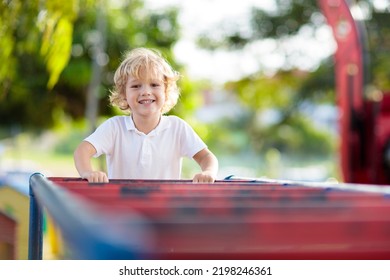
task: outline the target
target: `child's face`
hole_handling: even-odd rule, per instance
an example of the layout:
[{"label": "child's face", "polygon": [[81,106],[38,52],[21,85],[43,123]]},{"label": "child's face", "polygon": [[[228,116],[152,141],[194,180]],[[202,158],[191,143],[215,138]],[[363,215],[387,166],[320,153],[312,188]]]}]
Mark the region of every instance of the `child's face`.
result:
[{"label": "child's face", "polygon": [[144,117],[159,116],[161,115],[162,108],[165,103],[166,98],[165,93],[166,88],[164,83],[164,79],[163,75],[157,76],[148,75],[144,69],[140,74],[140,78],[129,76],[126,86],[126,99],[130,107],[131,111],[133,115],[139,115]]}]

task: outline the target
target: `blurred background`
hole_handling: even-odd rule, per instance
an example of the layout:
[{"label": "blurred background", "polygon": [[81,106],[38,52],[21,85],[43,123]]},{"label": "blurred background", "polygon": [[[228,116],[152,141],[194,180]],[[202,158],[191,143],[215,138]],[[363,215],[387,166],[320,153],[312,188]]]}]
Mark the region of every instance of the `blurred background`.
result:
[{"label": "blurred background", "polygon": [[[73,164],[73,151],[82,139],[92,132],[102,121],[121,112],[109,105],[108,97],[113,81],[113,75],[124,53],[131,48],[143,46],[159,49],[184,77],[180,80],[181,96],[179,103],[169,114],[175,114],[189,122],[220,160],[220,179],[230,175],[320,181],[340,177],[338,149],[338,110],[336,104],[333,56],[336,46],[330,29],[314,0],[243,0],[239,1],[205,0],[113,0],[29,0],[4,0],[0,4],[0,177],[12,179],[14,185],[36,171],[48,176],[78,176]],[[371,84],[380,88],[389,88],[390,57],[384,52],[390,43],[388,22],[390,5],[386,0],[357,1],[370,35]],[[191,178],[197,168],[191,160],[184,160],[183,178]],[[100,168],[105,169],[105,159],[99,159],[94,163]]]},{"label": "blurred background", "polygon": [[[136,47],[148,47],[158,49],[183,76],[179,83],[181,95],[178,105],[169,113],[180,116],[190,124],[218,157],[220,163],[219,180],[231,175],[250,177],[314,181],[341,180],[339,109],[335,89],[335,59],[336,44],[332,32],[315,0],[116,0],[2,0],[0,6],[0,259],[27,259],[28,207],[28,179],[32,173],[39,172],[48,177],[78,177],[73,161],[73,152],[78,144],[104,120],[121,112],[109,105],[108,98],[113,82],[113,75],[125,52]],[[390,4],[388,0],[350,1],[353,15],[364,23],[367,40],[365,58],[369,62],[365,79],[365,87],[389,91],[390,63]],[[185,159],[183,169],[183,178],[191,178],[198,168],[193,161]],[[105,158],[95,160],[96,168],[105,169]],[[340,24],[340,32],[347,26]]]}]

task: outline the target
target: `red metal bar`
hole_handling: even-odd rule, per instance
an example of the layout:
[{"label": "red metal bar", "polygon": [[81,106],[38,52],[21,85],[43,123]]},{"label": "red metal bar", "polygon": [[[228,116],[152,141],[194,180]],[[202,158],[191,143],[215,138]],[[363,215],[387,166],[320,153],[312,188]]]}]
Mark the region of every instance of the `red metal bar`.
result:
[{"label": "red metal bar", "polygon": [[332,29],[337,46],[335,57],[335,63],[336,89],[339,109],[340,127],[340,140],[341,166],[343,178],[345,182],[364,183],[370,183],[369,178],[368,170],[366,165],[368,161],[367,156],[369,145],[371,143],[365,143],[368,132],[363,130],[370,128],[365,122],[367,117],[366,106],[363,95],[364,81],[364,73],[363,48],[361,35],[357,22],[353,19],[348,2],[344,0],[320,0],[319,5],[329,24]]},{"label": "red metal bar", "polygon": [[10,216],[0,211],[0,260],[8,260],[15,259],[16,257],[17,237],[16,239],[17,233],[16,235],[17,222]]}]

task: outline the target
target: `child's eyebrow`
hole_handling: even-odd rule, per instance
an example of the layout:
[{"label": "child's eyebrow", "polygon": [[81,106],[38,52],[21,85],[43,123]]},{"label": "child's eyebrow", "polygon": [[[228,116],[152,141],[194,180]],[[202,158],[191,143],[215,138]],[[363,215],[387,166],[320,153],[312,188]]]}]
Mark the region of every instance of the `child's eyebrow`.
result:
[{"label": "child's eyebrow", "polygon": [[156,78],[154,79],[150,79],[151,82],[158,82],[162,83],[165,81],[161,79]]}]

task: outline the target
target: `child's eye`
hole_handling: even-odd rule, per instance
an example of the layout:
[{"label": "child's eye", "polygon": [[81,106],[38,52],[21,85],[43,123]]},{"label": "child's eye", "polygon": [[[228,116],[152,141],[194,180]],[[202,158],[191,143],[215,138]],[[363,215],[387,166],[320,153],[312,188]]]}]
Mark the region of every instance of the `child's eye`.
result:
[{"label": "child's eye", "polygon": [[140,85],[135,84],[130,86],[132,87],[130,88],[135,88],[136,89],[140,87]]},{"label": "child's eye", "polygon": [[161,85],[161,83],[152,83],[151,86],[154,87],[160,87]]}]

